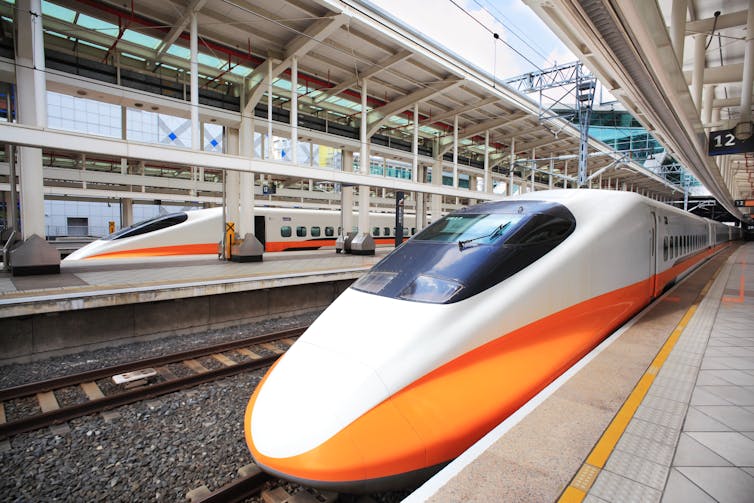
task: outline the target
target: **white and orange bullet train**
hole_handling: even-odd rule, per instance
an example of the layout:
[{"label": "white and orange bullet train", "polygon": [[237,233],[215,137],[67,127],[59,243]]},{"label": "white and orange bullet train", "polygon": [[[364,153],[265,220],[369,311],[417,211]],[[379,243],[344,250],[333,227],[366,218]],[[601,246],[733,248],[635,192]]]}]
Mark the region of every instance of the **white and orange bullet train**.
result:
[{"label": "white and orange bullet train", "polygon": [[[212,208],[165,214],[127,227],[83,247],[66,257],[68,261],[97,258],[145,258],[159,256],[172,256],[206,254],[217,255],[223,228],[222,217],[222,208]],[[266,252],[313,249],[335,246],[335,241],[341,230],[339,211],[259,207],[255,209],[255,234],[265,246]],[[392,245],[395,239],[394,214],[384,213],[370,213],[371,233],[377,245]],[[415,233],[413,216],[405,215],[404,237]],[[354,222],[358,221],[358,214],[354,212]]]},{"label": "white and orange bullet train", "polygon": [[486,434],[684,274],[732,240],[736,229],[680,211],[633,193],[584,189],[538,192],[474,206],[447,215],[393,251],[334,301],[265,376],[252,395],[245,413],[245,438],[255,461],[267,472],[304,484],[349,492],[397,489],[421,482]]}]

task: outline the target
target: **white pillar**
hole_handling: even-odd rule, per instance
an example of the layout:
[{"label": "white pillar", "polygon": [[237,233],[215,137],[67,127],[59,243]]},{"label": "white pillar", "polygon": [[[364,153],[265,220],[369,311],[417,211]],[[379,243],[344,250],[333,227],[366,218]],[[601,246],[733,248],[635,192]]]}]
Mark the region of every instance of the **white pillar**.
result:
[{"label": "white pillar", "polygon": [[671,21],[670,32],[672,45],[677,59],[679,63],[680,68],[683,68],[683,55],[685,39],[685,30],[687,6],[687,0],[673,0],[671,10]]},{"label": "white pillar", "polygon": [[[237,229],[242,239],[247,234],[254,234],[255,230],[254,221],[254,202],[255,198],[254,189],[254,173],[248,172],[239,172],[239,178],[240,212]],[[251,117],[242,115],[238,137],[238,155],[251,159],[253,152],[253,118]]]},{"label": "white pillar", "polygon": [[551,191],[554,187],[554,159],[550,159],[549,170],[549,188]]},{"label": "white pillar", "polygon": [[531,165],[532,167],[530,175],[531,187],[531,191],[534,192],[535,190],[535,182],[536,160],[536,152],[534,148],[533,148],[531,152]]},{"label": "white pillar", "polygon": [[120,227],[123,228],[130,226],[134,223],[133,212],[133,200],[129,198],[124,198],[120,200],[121,204],[121,218]]},{"label": "white pillar", "polygon": [[492,193],[493,188],[492,186],[491,173],[489,163],[489,129],[485,133],[484,156],[484,193]]},{"label": "white pillar", "polygon": [[[267,105],[268,116],[267,133],[267,159],[271,160],[273,156],[273,139],[272,116],[273,103],[272,84],[272,76],[273,66],[271,57],[268,57],[267,63],[268,67],[268,81],[267,92],[268,96]],[[253,110],[251,112],[253,115]]]},{"label": "white pillar", "polygon": [[191,148],[194,150],[202,150],[200,143],[199,101],[198,80],[198,50],[197,15],[195,12],[191,14],[190,27],[190,92],[191,122]]},{"label": "white pillar", "polygon": [[412,179],[415,183],[419,181],[418,166],[418,150],[419,128],[419,116],[418,103],[415,103],[413,111],[413,130],[412,153]]},{"label": "white pillar", "polygon": [[[367,134],[368,113],[367,112],[367,98],[368,80],[364,78],[362,82],[361,103],[361,121],[360,138],[361,142],[360,161],[360,171],[362,175],[368,175],[370,172],[370,167],[369,150]],[[358,225],[360,233],[369,233],[369,195],[370,191],[369,186],[363,185],[359,185],[359,214]]]},{"label": "white pillar", "polygon": [[[240,177],[240,172],[231,170],[226,170],[225,174],[226,206],[226,222],[234,222],[236,231],[240,233],[240,198],[241,194]],[[239,155],[239,130],[234,128],[226,128],[226,139],[225,144],[226,152],[231,155]]]},{"label": "white pillar", "polygon": [[691,88],[691,92],[694,103],[696,105],[698,112],[701,112],[702,90],[704,77],[705,63],[705,47],[707,33],[703,34],[698,34],[694,35],[694,56]]},{"label": "white pillar", "polygon": [[[353,225],[353,187],[349,186],[347,187],[343,186],[341,189],[341,211],[342,231],[344,236],[351,232]],[[342,150],[343,168],[343,172],[353,172],[353,152],[346,150]]]},{"label": "white pillar", "polygon": [[748,5],[747,27],[746,34],[746,45],[745,49],[743,75],[741,93],[741,115],[739,120],[742,122],[751,122],[752,90],[754,86],[754,0],[749,0]]},{"label": "white pillar", "polygon": [[714,97],[715,85],[708,85],[703,88],[702,113],[701,119],[703,125],[711,123],[712,109],[712,104]]},{"label": "white pillar", "polygon": [[453,187],[458,189],[458,117],[456,114],[454,117],[453,134]]},{"label": "white pillar", "polygon": [[[17,104],[18,121],[22,124],[46,128],[47,111],[44,48],[43,41],[41,0],[18,0],[16,15],[17,28],[16,59]],[[45,235],[43,174],[42,163],[42,150],[37,148],[18,147],[18,171],[19,175],[22,237],[25,240],[35,234],[44,239]]]},{"label": "white pillar", "polygon": [[[442,196],[438,194],[431,194],[431,206],[430,210],[431,214],[432,222],[438,221],[442,216]],[[432,185],[441,186],[443,174],[442,165],[442,158],[436,158],[432,170]]]},{"label": "white pillar", "polygon": [[509,167],[509,182],[507,188],[507,196],[513,195],[513,190],[514,168],[516,156],[515,153],[515,137],[513,137],[510,144]]},{"label": "white pillar", "polygon": [[295,164],[297,163],[298,139],[298,95],[297,91],[298,87],[298,60],[296,56],[292,57],[291,72],[291,99],[290,116],[291,138],[291,161]]},{"label": "white pillar", "polygon": [[568,188],[567,171],[568,173],[568,160],[565,160],[563,172],[563,188],[566,189]]}]

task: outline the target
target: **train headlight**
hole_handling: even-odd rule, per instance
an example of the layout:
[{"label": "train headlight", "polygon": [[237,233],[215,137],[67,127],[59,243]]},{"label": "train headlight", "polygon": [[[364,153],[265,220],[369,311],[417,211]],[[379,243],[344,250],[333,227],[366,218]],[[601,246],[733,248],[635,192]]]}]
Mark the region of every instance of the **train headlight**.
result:
[{"label": "train headlight", "polygon": [[356,289],[368,293],[378,294],[391,280],[397,276],[397,273],[381,272],[371,272],[361,277],[352,287]]},{"label": "train headlight", "polygon": [[399,294],[399,297],[405,300],[433,303],[441,303],[445,302],[463,288],[463,285],[453,281],[424,275],[419,275],[414,281]]}]

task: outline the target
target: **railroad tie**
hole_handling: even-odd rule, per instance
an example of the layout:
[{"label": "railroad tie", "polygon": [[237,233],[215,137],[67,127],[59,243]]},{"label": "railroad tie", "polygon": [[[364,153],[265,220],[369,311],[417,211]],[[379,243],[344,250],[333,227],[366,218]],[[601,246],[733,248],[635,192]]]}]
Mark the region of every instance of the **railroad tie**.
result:
[{"label": "railroad tie", "polygon": [[283,342],[289,346],[289,347],[293,345],[296,341],[298,339],[292,338],[286,338],[281,340],[281,342]]},{"label": "railroad tie", "polygon": [[282,350],[273,344],[271,343],[265,343],[260,345],[262,347],[276,354],[280,354],[284,353],[284,350]]},{"label": "railroad tie", "polygon": [[53,391],[49,391],[45,392],[39,393],[36,396],[41,409],[43,413],[50,412],[59,409],[60,407],[55,396]]},{"label": "railroad tie", "polygon": [[95,400],[100,399],[105,397],[98,385],[94,382],[86,382],[80,384],[80,386],[90,401],[91,400]]},{"label": "railroad tie", "polygon": [[184,365],[185,365],[192,370],[197,373],[204,373],[208,372],[208,369],[202,365],[199,361],[192,359],[188,359],[183,361]]},{"label": "railroad tie", "polygon": [[0,404],[0,424],[2,424],[6,423],[6,417],[4,404],[1,401]]},{"label": "railroad tie", "polygon": [[236,362],[222,354],[217,353],[219,354],[213,354],[211,355],[213,358],[221,363],[226,366],[232,366],[237,364],[237,362]]},{"label": "railroad tie", "polygon": [[177,379],[177,376],[171,371],[167,365],[165,366],[161,366],[156,368],[157,372],[166,380],[173,380]]},{"label": "railroad tie", "polygon": [[236,352],[242,355],[244,355],[252,359],[259,359],[262,357],[261,356],[254,352],[245,348],[241,348],[236,350]]}]

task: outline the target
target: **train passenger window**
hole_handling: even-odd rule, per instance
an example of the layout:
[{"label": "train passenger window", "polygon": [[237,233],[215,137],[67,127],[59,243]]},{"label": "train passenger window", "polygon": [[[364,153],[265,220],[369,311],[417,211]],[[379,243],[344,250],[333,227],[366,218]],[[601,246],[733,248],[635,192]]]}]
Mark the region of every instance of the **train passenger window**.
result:
[{"label": "train passenger window", "polygon": [[666,235],[663,239],[663,260],[667,261],[668,259],[669,246],[668,242],[668,238]]},{"label": "train passenger window", "polygon": [[403,234],[404,236],[408,236],[408,229],[409,228],[405,227],[403,229]]},{"label": "train passenger window", "polygon": [[325,229],[325,236],[329,237],[333,237],[334,235],[334,228],[331,226],[326,226]]},{"label": "train passenger window", "polygon": [[372,235],[376,237],[379,237],[380,235],[380,229],[378,226],[374,226],[372,229]]},{"label": "train passenger window", "polygon": [[314,226],[313,228],[312,226],[310,230],[312,238],[313,237],[319,237],[321,234],[321,228],[318,226]]},{"label": "train passenger window", "polygon": [[337,234],[340,235],[338,236],[342,235],[342,229],[339,225],[338,230]]},{"label": "train passenger window", "polygon": [[290,226],[282,226],[280,229],[281,237],[291,237],[292,233],[292,230]]},{"label": "train passenger window", "polygon": [[385,236],[389,236],[390,234],[390,228],[388,227],[384,227],[384,234]]},{"label": "train passenger window", "polygon": [[504,244],[527,245],[562,239],[570,233],[573,227],[573,222],[568,220],[547,215],[538,214],[532,216],[522,227],[522,228],[507,240]]},{"label": "train passenger window", "polygon": [[296,231],[297,238],[298,237],[306,237],[307,233],[307,230],[305,226],[297,226]]},{"label": "train passenger window", "polygon": [[416,233],[416,228],[412,227],[411,230],[411,235],[417,234]]}]

